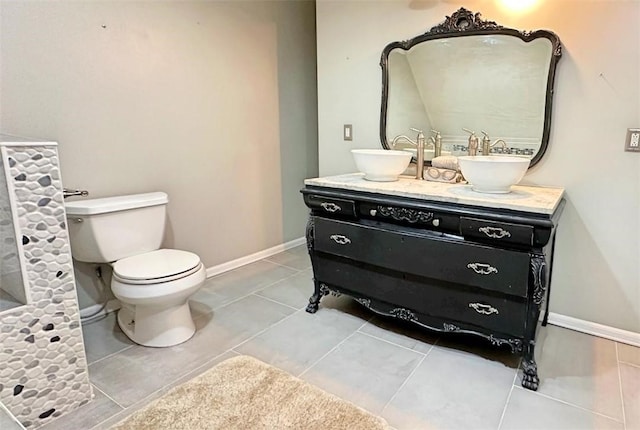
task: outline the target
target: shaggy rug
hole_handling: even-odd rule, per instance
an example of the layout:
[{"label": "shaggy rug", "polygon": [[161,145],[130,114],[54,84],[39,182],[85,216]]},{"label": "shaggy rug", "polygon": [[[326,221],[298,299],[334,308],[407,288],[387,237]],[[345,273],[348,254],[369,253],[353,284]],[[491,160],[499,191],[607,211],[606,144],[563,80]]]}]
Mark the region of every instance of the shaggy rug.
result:
[{"label": "shaggy rug", "polygon": [[167,429],[176,430],[223,429],[254,430],[302,429],[332,430],[336,429],[363,430],[387,430],[391,428],[385,420],[280,370],[248,356],[239,356],[224,361],[201,375],[173,389],[152,403],[116,425],[113,429],[124,430],[156,430]]}]

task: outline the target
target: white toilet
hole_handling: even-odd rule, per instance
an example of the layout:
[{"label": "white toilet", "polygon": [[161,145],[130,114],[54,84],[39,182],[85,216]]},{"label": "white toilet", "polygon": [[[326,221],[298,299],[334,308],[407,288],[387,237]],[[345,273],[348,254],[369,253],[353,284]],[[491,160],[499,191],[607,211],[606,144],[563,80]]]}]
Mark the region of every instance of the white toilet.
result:
[{"label": "white toilet", "polygon": [[159,249],[164,233],[168,195],[162,192],[83,200],[65,203],[73,259],[90,263],[111,263],[113,270],[111,285],[113,293],[122,303],[117,319],[120,327],[129,338],[138,344],[154,347],[166,347],[182,343],[194,335],[195,329],[187,299],[201,287],[205,279],[205,270],[198,256],[190,252],[172,249]]}]

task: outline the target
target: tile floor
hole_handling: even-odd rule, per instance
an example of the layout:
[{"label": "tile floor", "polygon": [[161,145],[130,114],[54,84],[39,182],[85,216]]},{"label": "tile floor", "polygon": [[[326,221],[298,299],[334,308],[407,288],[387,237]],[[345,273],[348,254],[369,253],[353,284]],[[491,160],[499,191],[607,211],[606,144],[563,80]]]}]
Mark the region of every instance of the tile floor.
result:
[{"label": "tile floor", "polygon": [[22,303],[4,290],[0,289],[0,312],[20,306],[25,305]]},{"label": "tile floor", "polygon": [[91,380],[94,385],[95,399],[87,405],[46,425],[43,429],[106,429],[175,386],[205,371],[217,363],[236,354],[247,354],[278,367],[384,417],[397,429],[640,429],[640,349],[552,326],[542,329],[543,342],[537,351],[541,385],[536,393],[520,387],[519,360],[507,351],[494,349],[479,339],[436,335],[393,321],[380,319],[345,296],[324,298],[319,311],[312,316],[303,310],[312,291],[311,271],[306,247],[302,246],[209,279],[191,303],[198,330],[193,338],[178,346],[162,349],[146,348],[132,344],[118,328],[113,314],[83,326]]}]

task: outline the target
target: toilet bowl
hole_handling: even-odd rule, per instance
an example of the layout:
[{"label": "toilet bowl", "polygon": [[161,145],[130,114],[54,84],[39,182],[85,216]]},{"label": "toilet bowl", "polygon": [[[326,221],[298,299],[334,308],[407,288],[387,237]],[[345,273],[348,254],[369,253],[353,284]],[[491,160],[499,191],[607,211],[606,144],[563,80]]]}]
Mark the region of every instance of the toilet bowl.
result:
[{"label": "toilet bowl", "polygon": [[75,260],[92,263],[109,263],[113,270],[111,285],[112,293],[123,303],[116,320],[124,333],[133,341],[141,345],[153,347],[167,347],[181,343],[192,337],[196,330],[187,301],[203,284],[206,277],[205,269],[197,254],[175,249],[160,249],[164,229],[168,199],[166,193],[148,193],[143,194],[76,201],[64,204],[67,214],[72,253]]},{"label": "toilet bowl", "polygon": [[172,249],[162,249],[118,260],[112,265],[113,271],[111,286],[113,294],[124,304],[117,316],[119,325],[128,337],[138,344],[155,347],[164,347],[179,344],[189,339],[195,332],[195,326],[192,319],[187,299],[201,287],[206,277],[205,269],[197,255],[189,252]]}]

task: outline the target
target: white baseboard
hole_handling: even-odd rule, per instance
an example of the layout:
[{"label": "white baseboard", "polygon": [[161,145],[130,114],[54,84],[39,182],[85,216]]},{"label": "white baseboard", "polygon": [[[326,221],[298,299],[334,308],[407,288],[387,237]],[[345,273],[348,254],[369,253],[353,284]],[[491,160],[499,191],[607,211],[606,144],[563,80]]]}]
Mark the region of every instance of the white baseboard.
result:
[{"label": "white baseboard", "polygon": [[88,307],[80,310],[80,317],[83,318],[91,317],[92,318],[109,313],[114,312],[122,307],[118,299],[110,299],[107,303],[104,309],[100,310],[103,304],[95,304]]},{"label": "white baseboard", "polygon": [[257,261],[287,250],[301,245],[305,243],[306,239],[302,237],[253,254],[211,267],[206,269],[206,276],[211,277],[234,269]]},{"label": "white baseboard", "polygon": [[555,313],[549,313],[548,322],[553,325],[608,339],[618,342],[640,347],[640,333],[629,331],[608,326]]}]

